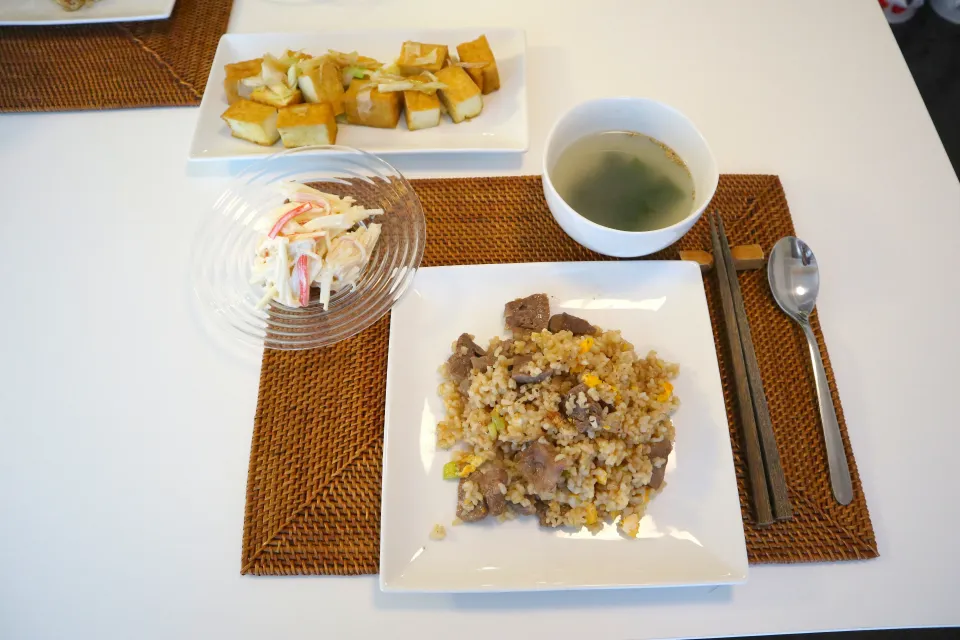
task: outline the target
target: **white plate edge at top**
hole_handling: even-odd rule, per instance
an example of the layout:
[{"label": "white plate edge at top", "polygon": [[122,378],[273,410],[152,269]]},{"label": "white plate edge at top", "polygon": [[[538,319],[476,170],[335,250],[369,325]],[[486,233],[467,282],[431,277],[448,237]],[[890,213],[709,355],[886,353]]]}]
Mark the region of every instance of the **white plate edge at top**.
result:
[{"label": "white plate edge at top", "polygon": [[[220,38],[198,111],[197,119],[188,152],[188,160],[192,163],[239,161],[253,161],[266,158],[285,149],[280,142],[268,147],[259,147],[253,143],[244,143],[250,145],[248,153],[223,153],[201,149],[201,139],[204,117],[215,107],[214,102],[222,97],[222,66],[234,60],[224,60],[226,46],[246,40],[317,39],[332,35],[340,37],[348,36],[388,38],[402,42],[411,33],[433,35],[438,39],[446,38],[448,34],[476,35],[494,33],[516,37],[522,51],[522,58],[519,65],[518,108],[522,122],[517,144],[492,147],[471,146],[449,147],[380,147],[368,144],[357,146],[338,135],[337,145],[348,145],[379,156],[424,156],[478,154],[486,155],[495,154],[512,155],[526,153],[530,146],[528,101],[527,92],[526,31],[519,28],[482,26],[447,28],[392,28],[346,29],[306,32],[226,33]],[[440,127],[460,126],[449,122],[444,115]],[[406,128],[402,117],[398,128],[391,132]],[[502,85],[497,93],[506,92]],[[308,156],[319,152],[301,154]],[[405,132],[413,135],[418,132]],[[357,128],[354,124],[347,127]],[[482,120],[483,113],[477,119]]]}]

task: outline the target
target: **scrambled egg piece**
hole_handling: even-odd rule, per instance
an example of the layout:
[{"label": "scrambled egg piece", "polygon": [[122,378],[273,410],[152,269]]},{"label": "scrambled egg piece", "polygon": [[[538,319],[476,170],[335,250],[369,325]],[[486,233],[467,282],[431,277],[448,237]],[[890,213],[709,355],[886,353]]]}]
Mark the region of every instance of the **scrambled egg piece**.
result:
[{"label": "scrambled egg piece", "polygon": [[591,525],[596,524],[598,520],[598,516],[596,508],[594,504],[591,503],[586,506],[587,515],[586,513],[586,524]]},{"label": "scrambled egg piece", "polygon": [[587,374],[582,377],[582,382],[588,386],[588,387],[593,388],[600,384],[600,379],[597,375],[593,374]]},{"label": "scrambled egg piece", "polygon": [[466,477],[478,469],[478,467],[483,464],[483,458],[475,455],[467,455],[462,461],[466,463],[459,473],[459,477]]},{"label": "scrambled egg piece", "polygon": [[674,388],[672,384],[668,381],[664,381],[663,386],[664,392],[658,395],[655,399],[659,402],[666,402],[671,397]]}]

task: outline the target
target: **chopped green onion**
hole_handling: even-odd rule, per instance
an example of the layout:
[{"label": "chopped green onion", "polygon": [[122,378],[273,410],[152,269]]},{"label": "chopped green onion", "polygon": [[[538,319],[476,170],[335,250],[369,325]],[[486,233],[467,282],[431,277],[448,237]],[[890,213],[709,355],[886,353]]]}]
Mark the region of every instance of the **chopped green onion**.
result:
[{"label": "chopped green onion", "polygon": [[499,433],[505,430],[506,427],[504,419],[500,415],[498,410],[494,410],[491,416],[491,422],[488,424],[487,429],[490,436],[493,440],[497,439]]},{"label": "chopped green onion", "polygon": [[444,465],[442,471],[444,480],[453,480],[459,478],[459,463],[456,461],[450,461]]}]

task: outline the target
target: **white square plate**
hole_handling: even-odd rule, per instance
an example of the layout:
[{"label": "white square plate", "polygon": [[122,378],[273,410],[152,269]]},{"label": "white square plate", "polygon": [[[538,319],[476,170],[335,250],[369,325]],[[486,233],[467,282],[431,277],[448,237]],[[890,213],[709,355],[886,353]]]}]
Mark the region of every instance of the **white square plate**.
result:
[{"label": "white square plate", "polygon": [[528,147],[527,105],[525,67],[525,35],[522,30],[483,28],[457,29],[414,29],[374,30],[278,34],[225,34],[220,40],[201,104],[189,156],[191,160],[235,160],[261,157],[284,150],[280,142],[269,148],[232,137],[229,129],[220,117],[228,106],[223,87],[225,64],[260,57],[267,51],[277,55],[288,49],[319,55],[330,49],[347,52],[356,51],[384,62],[392,62],[399,54],[402,43],[407,40],[449,45],[454,52],[456,45],[485,34],[497,60],[501,81],[501,89],[483,97],[484,106],[480,116],[456,125],[445,115],[438,127],[410,132],[402,116],[396,129],[381,129],[343,124],[338,127],[337,143],[380,155],[473,152],[525,152]]},{"label": "white square plate", "polygon": [[85,7],[76,11],[66,11],[53,0],[1,0],[0,5],[0,25],[45,25],[99,23],[106,22],[155,20],[168,18],[172,12],[176,0],[102,0],[91,7]]},{"label": "white square plate", "polygon": [[[500,591],[728,584],[746,581],[747,557],[729,433],[711,325],[699,265],[678,261],[637,261],[437,267],[419,270],[409,291],[392,311],[386,393],[380,569],[380,589],[394,591]],[[438,366],[449,356],[451,343],[463,332],[472,333],[482,345],[495,334],[504,336],[502,313],[504,302],[539,292],[549,294],[552,313],[568,311],[606,329],[619,329],[641,355],[654,348],[663,359],[681,364],[675,388],[682,404],[674,416],[676,443],[667,465],[665,490],[649,505],[636,540],[622,537],[611,524],[598,533],[540,528],[535,517],[450,526],[455,516],[457,484],[442,479],[442,467],[450,453],[435,447],[436,423],[445,413],[438,391]],[[432,542],[428,535],[436,522],[446,527],[447,539]]]}]

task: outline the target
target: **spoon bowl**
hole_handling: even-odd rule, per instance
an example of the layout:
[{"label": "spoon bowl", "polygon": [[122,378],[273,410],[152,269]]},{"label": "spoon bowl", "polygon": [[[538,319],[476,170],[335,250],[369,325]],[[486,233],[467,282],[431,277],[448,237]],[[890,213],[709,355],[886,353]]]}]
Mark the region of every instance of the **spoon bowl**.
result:
[{"label": "spoon bowl", "polygon": [[773,295],[778,304],[786,314],[796,319],[809,317],[815,306],[820,284],[818,265],[814,254],[808,245],[798,238],[789,236],[782,239],[775,245],[768,263],[768,277]]}]

